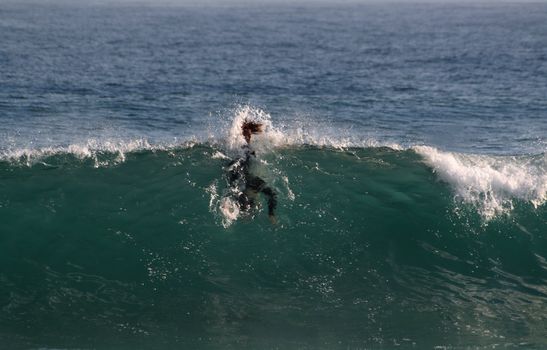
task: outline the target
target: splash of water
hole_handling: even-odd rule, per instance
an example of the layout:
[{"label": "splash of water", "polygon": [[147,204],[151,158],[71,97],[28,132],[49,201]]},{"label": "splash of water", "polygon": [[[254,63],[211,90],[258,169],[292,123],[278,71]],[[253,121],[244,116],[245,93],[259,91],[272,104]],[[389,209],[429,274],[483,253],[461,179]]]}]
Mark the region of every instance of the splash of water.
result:
[{"label": "splash of water", "polygon": [[528,202],[537,207],[545,203],[547,198],[547,173],[546,169],[547,155],[535,157],[499,157],[480,155],[461,154],[450,152],[443,152],[433,147],[425,146],[417,146],[413,148],[416,152],[424,157],[426,163],[439,175],[441,179],[447,182],[454,188],[456,199],[469,203],[476,207],[485,219],[491,219],[496,216],[509,213],[513,208],[515,199]]}]

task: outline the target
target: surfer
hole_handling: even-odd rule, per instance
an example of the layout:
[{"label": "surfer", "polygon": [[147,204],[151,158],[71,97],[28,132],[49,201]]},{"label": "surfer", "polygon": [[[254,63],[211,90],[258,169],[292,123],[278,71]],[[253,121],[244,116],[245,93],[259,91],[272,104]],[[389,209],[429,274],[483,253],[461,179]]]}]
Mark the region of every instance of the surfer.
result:
[{"label": "surfer", "polygon": [[244,150],[244,156],[232,161],[229,165],[229,181],[231,185],[239,189],[240,193],[237,199],[241,211],[248,211],[257,206],[256,200],[260,192],[267,198],[268,204],[268,212],[269,218],[272,224],[276,224],[275,210],[277,203],[277,196],[274,190],[267,186],[264,180],[257,176],[251,173],[251,164],[256,160],[256,155],[250,144],[252,135],[262,133],[262,124],[257,122],[249,121],[245,121],[241,127],[243,136],[246,142],[242,147]]}]

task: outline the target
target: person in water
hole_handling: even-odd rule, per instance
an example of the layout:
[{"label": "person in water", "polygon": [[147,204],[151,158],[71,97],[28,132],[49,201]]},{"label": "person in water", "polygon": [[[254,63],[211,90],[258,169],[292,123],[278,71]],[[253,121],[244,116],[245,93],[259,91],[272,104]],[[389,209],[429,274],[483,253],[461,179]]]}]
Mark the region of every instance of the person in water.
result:
[{"label": "person in water", "polygon": [[260,192],[267,198],[268,204],[268,213],[270,221],[274,224],[276,223],[275,211],[277,203],[277,195],[261,178],[251,173],[251,166],[257,156],[250,146],[252,134],[262,134],[262,124],[257,122],[249,121],[245,121],[242,126],[242,134],[246,142],[243,146],[245,156],[232,161],[229,166],[229,181],[232,186],[237,187],[241,191],[237,199],[241,211],[249,211],[257,206],[256,200]]}]

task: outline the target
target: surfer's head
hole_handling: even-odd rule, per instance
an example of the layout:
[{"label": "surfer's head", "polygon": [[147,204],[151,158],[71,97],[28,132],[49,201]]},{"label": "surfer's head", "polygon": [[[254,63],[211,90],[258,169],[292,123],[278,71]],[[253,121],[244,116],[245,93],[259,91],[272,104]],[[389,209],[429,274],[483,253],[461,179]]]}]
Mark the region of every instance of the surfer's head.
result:
[{"label": "surfer's head", "polygon": [[253,134],[258,134],[262,132],[263,130],[262,131],[263,124],[262,124],[258,122],[250,121],[245,121],[242,125],[242,133],[247,143],[250,143],[252,133]]}]

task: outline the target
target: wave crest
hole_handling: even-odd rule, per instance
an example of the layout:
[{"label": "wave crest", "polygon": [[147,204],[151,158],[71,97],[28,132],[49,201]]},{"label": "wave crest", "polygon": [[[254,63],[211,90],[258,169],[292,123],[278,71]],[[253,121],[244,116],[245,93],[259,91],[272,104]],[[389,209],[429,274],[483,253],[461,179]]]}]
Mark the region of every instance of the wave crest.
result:
[{"label": "wave crest", "polygon": [[412,148],[424,158],[426,162],[439,175],[441,179],[447,182],[454,188],[456,199],[462,200],[475,206],[484,218],[491,219],[496,216],[510,212],[513,208],[513,200],[520,200],[531,203],[536,208],[544,204],[547,199],[547,174],[546,170],[547,154],[532,157],[501,156],[497,157],[492,156],[464,154],[449,152],[444,152],[429,146],[416,146]]}]

